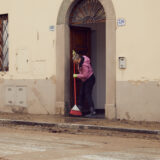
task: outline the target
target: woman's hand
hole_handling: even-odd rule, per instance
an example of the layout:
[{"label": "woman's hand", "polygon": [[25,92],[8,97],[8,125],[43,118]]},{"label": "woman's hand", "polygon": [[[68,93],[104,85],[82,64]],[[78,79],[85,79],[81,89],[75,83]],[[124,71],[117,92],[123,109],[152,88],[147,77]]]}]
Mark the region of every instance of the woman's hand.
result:
[{"label": "woman's hand", "polygon": [[79,76],[77,74],[73,74],[73,78],[77,78]]}]

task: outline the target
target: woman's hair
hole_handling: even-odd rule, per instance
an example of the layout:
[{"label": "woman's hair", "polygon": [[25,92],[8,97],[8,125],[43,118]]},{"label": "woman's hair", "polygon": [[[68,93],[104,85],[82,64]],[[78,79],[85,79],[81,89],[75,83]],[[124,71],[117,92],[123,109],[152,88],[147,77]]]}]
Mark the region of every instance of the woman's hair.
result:
[{"label": "woman's hair", "polygon": [[73,60],[77,60],[81,58],[81,55],[80,55],[76,53],[77,54],[74,54],[72,58]]}]

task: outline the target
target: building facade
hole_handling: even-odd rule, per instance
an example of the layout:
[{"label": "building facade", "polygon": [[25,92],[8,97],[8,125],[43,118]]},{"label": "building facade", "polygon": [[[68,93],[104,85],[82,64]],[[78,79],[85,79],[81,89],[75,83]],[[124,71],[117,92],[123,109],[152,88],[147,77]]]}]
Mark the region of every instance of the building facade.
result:
[{"label": "building facade", "polygon": [[91,58],[97,81],[93,93],[94,101],[96,109],[104,109],[106,118],[113,119],[123,119],[139,121],[160,121],[160,97],[160,73],[159,69],[160,47],[159,48],[160,26],[159,17],[160,13],[159,9],[160,1],[158,0],[150,1],[152,0],[53,0],[22,0],[24,1],[16,0],[0,0],[1,3],[0,8],[0,43],[1,47],[0,54],[1,58],[0,85],[0,112],[10,112],[36,114],[66,114],[72,105],[72,95],[71,91],[72,85],[72,72],[71,55],[72,49],[77,49],[88,53]]}]

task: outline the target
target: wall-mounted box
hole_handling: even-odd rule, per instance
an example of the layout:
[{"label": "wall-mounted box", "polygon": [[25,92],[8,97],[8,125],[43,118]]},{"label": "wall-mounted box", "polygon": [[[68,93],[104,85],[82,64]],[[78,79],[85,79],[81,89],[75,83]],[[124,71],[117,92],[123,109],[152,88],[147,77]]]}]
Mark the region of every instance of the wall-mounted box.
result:
[{"label": "wall-mounted box", "polygon": [[119,57],[119,68],[122,69],[126,69],[126,58],[124,57]]},{"label": "wall-mounted box", "polygon": [[27,107],[26,96],[26,87],[22,86],[16,86],[16,91],[15,89],[16,93],[15,96],[16,94],[15,99],[15,105],[18,106]]},{"label": "wall-mounted box", "polygon": [[10,105],[11,106],[15,104],[15,87],[13,86],[7,86],[5,89],[5,105]]},{"label": "wall-mounted box", "polygon": [[28,107],[27,106],[27,96],[26,87],[24,86],[7,86],[5,90],[5,105],[14,106]]}]

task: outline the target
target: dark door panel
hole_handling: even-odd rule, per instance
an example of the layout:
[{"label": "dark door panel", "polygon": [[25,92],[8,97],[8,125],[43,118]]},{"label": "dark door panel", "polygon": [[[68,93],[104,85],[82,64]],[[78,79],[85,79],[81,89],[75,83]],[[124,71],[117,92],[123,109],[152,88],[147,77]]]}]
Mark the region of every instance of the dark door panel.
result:
[{"label": "dark door panel", "polygon": [[[80,54],[83,55],[87,55],[85,56],[91,57],[91,32],[89,28],[79,27],[70,27],[70,84],[71,88],[70,89],[70,100],[72,107],[74,104],[74,87],[73,82],[74,84],[73,75],[73,66],[72,55],[72,51],[74,50]],[[81,80],[77,79],[76,81],[77,95],[77,103],[79,99],[79,92],[81,85]],[[87,106],[84,107],[82,107],[87,109]],[[78,74],[77,68],[76,71]],[[85,103],[84,105],[86,105]]]}]

